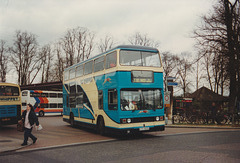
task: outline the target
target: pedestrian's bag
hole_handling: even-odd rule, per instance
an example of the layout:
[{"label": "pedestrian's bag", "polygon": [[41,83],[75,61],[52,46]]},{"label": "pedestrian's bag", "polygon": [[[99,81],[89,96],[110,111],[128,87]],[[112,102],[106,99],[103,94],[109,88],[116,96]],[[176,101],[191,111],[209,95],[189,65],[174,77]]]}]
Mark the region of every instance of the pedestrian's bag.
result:
[{"label": "pedestrian's bag", "polygon": [[17,124],[17,131],[23,132],[24,130],[24,124],[23,120],[19,120]]},{"label": "pedestrian's bag", "polygon": [[39,131],[43,129],[43,128],[41,124],[39,124],[38,128],[36,125],[36,130]]}]

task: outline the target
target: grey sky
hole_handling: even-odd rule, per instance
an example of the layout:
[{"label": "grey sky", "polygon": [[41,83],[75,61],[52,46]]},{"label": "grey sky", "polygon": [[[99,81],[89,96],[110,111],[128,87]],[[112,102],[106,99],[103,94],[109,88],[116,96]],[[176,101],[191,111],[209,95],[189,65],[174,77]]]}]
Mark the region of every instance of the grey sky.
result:
[{"label": "grey sky", "polygon": [[126,43],[128,37],[136,32],[139,32],[143,34],[148,34],[148,36],[156,41],[160,42],[159,51],[170,51],[174,53],[180,53],[186,51],[192,52],[193,48],[194,40],[189,37],[193,29],[200,21],[200,16],[207,13],[211,9],[212,5],[217,0],[0,0],[0,38],[10,43],[16,30],[28,31],[38,36],[38,42],[42,45],[56,41],[69,29],[79,27],[86,27],[91,31],[96,32],[98,38],[107,35],[111,35],[119,44]]}]

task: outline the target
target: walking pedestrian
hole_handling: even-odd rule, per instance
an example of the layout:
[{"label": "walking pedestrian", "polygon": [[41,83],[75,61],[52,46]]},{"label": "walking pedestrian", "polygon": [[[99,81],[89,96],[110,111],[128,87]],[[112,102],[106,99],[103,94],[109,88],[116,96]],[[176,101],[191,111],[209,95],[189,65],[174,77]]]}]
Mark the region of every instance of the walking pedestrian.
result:
[{"label": "walking pedestrian", "polygon": [[37,128],[39,125],[38,117],[36,115],[34,111],[33,105],[29,104],[27,106],[27,109],[23,112],[22,117],[22,119],[24,123],[24,140],[22,144],[20,145],[24,146],[28,144],[27,143],[29,137],[33,140],[33,144],[36,143],[37,139],[31,132],[32,132],[33,125],[36,123]]}]

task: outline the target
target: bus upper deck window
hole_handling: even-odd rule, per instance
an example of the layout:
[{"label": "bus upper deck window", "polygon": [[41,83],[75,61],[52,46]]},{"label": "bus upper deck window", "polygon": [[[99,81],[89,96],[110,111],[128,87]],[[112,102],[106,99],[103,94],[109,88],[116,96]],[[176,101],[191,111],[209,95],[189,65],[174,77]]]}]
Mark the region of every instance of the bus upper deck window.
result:
[{"label": "bus upper deck window", "polygon": [[108,69],[114,67],[116,67],[117,58],[117,54],[116,51],[113,52],[106,55],[106,64],[105,68]]},{"label": "bus upper deck window", "polygon": [[75,68],[74,68],[70,70],[70,79],[76,78],[75,77]]},{"label": "bus upper deck window", "polygon": [[84,69],[84,73],[85,75],[90,74],[92,73],[93,63],[93,61],[91,61],[86,63],[85,64]]},{"label": "bus upper deck window", "polygon": [[53,98],[57,98],[57,93],[51,93],[50,92],[49,97]]},{"label": "bus upper deck window", "polygon": [[101,57],[96,59],[95,58],[94,65],[94,72],[96,72],[100,71],[104,69],[104,56]]},{"label": "bus upper deck window", "polygon": [[69,71],[65,71],[64,74],[64,80],[69,80]]},{"label": "bus upper deck window", "polygon": [[155,52],[151,52],[137,51],[133,51],[121,50],[120,53],[120,64],[126,66],[138,66],[155,67],[161,67],[160,56],[159,58],[159,53]]},{"label": "bus upper deck window", "polygon": [[48,97],[48,93],[41,93],[41,97]]},{"label": "bus upper deck window", "polygon": [[81,65],[77,67],[76,70],[76,77],[80,77],[83,76],[83,65]]},{"label": "bus upper deck window", "polygon": [[22,96],[27,96],[28,92],[27,91],[23,91],[22,94]]}]

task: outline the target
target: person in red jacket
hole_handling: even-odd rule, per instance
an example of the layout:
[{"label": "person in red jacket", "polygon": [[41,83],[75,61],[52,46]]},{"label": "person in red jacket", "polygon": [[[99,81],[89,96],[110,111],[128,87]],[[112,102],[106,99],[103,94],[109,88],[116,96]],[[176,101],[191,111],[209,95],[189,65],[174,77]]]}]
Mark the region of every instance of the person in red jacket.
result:
[{"label": "person in red jacket", "polygon": [[24,123],[24,140],[22,144],[20,145],[24,146],[28,144],[27,143],[29,136],[33,141],[33,145],[36,142],[37,138],[31,133],[32,131],[32,129],[35,123],[38,128],[39,124],[38,118],[35,113],[34,110],[33,106],[30,104],[28,104],[27,107],[27,109],[23,112],[22,117],[22,119]]}]

